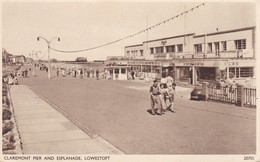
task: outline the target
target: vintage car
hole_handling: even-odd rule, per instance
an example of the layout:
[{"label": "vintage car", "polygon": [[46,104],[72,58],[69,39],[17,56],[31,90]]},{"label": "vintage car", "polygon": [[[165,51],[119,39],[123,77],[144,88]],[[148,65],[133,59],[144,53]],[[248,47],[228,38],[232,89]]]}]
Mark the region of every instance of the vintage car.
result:
[{"label": "vintage car", "polygon": [[203,100],[202,91],[202,87],[195,87],[191,93],[191,98],[189,99],[194,100]]}]

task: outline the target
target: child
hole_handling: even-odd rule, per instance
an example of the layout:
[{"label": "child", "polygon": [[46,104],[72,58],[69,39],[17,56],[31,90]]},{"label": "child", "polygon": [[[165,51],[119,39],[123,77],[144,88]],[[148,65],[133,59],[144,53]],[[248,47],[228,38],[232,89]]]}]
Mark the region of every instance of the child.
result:
[{"label": "child", "polygon": [[166,110],[167,106],[166,100],[169,99],[170,95],[169,97],[168,89],[166,87],[165,89],[165,84],[160,84],[160,95],[159,95],[161,103],[161,110],[160,111],[163,115]]},{"label": "child", "polygon": [[174,101],[175,95],[177,95],[181,97],[182,99],[182,96],[178,93],[177,93],[175,89],[176,89],[176,84],[174,83],[170,86],[168,86],[168,92],[170,97],[169,98],[170,103],[169,108],[171,112],[174,112],[174,107],[173,104],[174,106]]}]

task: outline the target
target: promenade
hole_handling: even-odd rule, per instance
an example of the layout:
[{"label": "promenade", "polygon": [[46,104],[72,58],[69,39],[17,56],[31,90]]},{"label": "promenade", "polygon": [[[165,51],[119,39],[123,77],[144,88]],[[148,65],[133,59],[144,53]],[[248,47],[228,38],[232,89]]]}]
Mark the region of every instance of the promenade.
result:
[{"label": "promenade", "polygon": [[[150,83],[138,81],[119,81],[88,79],[73,78],[69,76],[65,77],[53,77],[48,81],[46,72],[38,71],[38,77],[20,78],[19,81],[20,85],[11,87],[11,93],[15,111],[17,116],[18,126],[20,130],[24,147],[25,153],[40,153],[46,151],[50,147],[51,143],[58,143],[61,150],[65,149],[65,143],[73,149],[71,153],[82,153],[81,148],[87,153],[107,154],[114,153],[137,154],[170,154],[174,155],[179,154],[254,154],[256,151],[256,109],[243,108],[233,105],[211,102],[189,100],[189,94],[192,89],[178,86],[177,90],[184,98],[176,97],[175,108],[175,113],[168,112],[161,116],[157,115],[153,116],[147,111],[150,109],[149,90]],[[95,137],[99,137],[109,145],[104,148],[115,148],[108,151],[96,143]],[[59,139],[60,134],[56,132],[67,132],[68,134]],[[58,135],[54,139],[46,137],[52,134]],[[85,141],[80,143],[78,148],[73,141]],[[36,139],[44,133],[46,139]],[[53,153],[62,153],[56,149],[49,151]],[[28,140],[37,134],[39,135],[33,140]],[[92,152],[86,147],[96,148]],[[72,131],[78,132],[76,136],[73,135]],[[31,148],[32,152],[26,151]],[[42,148],[39,143],[44,144]],[[122,150],[117,152],[116,149]],[[28,126],[32,126],[29,130]],[[75,146],[72,147],[72,142]]]},{"label": "promenade", "polygon": [[38,96],[27,87],[23,85],[16,86],[11,86],[11,93],[14,109],[15,107],[15,115],[22,142],[22,150],[24,154],[123,154],[121,152],[107,143],[102,139],[98,136],[94,137],[89,136],[86,132],[84,132],[80,129],[72,122],[66,117],[62,114],[56,110],[44,100]]}]

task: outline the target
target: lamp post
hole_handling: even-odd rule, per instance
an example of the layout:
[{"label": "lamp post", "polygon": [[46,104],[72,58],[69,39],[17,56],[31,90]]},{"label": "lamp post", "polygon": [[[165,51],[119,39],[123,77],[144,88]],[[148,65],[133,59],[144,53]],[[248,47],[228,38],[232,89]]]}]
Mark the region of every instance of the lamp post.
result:
[{"label": "lamp post", "polygon": [[40,38],[46,41],[46,42],[48,46],[48,78],[50,81],[51,77],[51,73],[50,58],[50,51],[49,53],[50,49],[50,44],[53,40],[58,39],[56,40],[60,41],[60,38],[58,37],[53,38],[49,41],[43,37],[42,36],[38,36],[37,39],[38,42],[40,39]]}]

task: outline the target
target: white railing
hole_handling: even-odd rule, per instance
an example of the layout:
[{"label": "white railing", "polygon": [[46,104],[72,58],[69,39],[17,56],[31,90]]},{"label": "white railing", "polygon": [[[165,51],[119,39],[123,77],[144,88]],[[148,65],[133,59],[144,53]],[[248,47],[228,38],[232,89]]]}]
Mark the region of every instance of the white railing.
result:
[{"label": "white railing", "polygon": [[175,52],[161,53],[155,53],[154,56],[155,59],[162,60],[180,59],[201,58],[250,58],[254,57],[253,52],[254,51],[236,50],[233,50],[229,51],[215,51],[207,52],[207,54],[206,54],[203,52],[198,53],[186,52],[179,53]]}]

